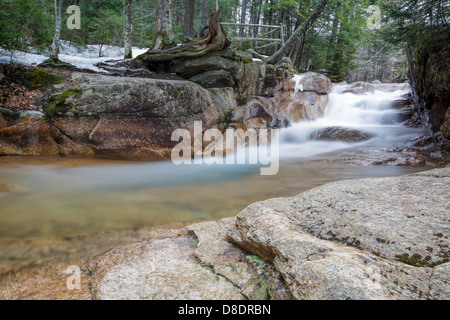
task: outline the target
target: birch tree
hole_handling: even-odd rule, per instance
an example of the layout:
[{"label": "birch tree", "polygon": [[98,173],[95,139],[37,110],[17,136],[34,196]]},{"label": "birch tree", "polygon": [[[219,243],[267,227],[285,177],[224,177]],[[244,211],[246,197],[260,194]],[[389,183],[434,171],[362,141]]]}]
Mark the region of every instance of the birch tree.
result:
[{"label": "birch tree", "polygon": [[126,20],[124,34],[124,58],[126,59],[130,59],[133,57],[132,52],[132,46],[133,24],[133,17],[134,13],[133,8],[133,0],[126,0],[125,9]]},{"label": "birch tree", "polygon": [[172,41],[173,36],[172,25],[172,12],[171,8],[172,2],[171,0],[158,0],[157,17],[156,26],[155,30],[156,36],[155,42],[152,49],[155,50],[160,50],[167,44]]},{"label": "birch tree", "polygon": [[63,0],[54,0],[54,4],[55,26],[55,31],[54,38],[52,46],[51,54],[50,58],[55,61],[59,60],[58,59],[58,55],[60,51],[60,39],[62,23],[62,10]]}]

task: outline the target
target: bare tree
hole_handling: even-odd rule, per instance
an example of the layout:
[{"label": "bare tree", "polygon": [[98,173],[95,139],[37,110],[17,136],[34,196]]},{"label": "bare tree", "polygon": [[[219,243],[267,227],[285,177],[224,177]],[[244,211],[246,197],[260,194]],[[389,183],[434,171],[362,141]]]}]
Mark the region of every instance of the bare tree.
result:
[{"label": "bare tree", "polygon": [[57,61],[60,50],[60,38],[62,22],[62,8],[63,0],[54,0],[54,4],[55,26],[55,31],[54,38],[52,46],[51,54],[50,58],[55,61]]},{"label": "bare tree", "polygon": [[152,49],[155,50],[159,50],[163,48],[168,42],[172,41],[172,19],[171,0],[158,0],[157,17],[155,34],[156,32],[156,37],[154,45]]},{"label": "bare tree", "polygon": [[132,46],[133,24],[133,17],[134,13],[133,8],[133,0],[126,0],[125,9],[126,21],[124,33],[124,59],[128,59],[132,58]]}]

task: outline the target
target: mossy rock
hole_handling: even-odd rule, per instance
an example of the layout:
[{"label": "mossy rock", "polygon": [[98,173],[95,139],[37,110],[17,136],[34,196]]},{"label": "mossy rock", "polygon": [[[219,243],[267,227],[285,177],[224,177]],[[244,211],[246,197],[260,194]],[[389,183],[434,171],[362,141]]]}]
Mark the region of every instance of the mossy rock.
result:
[{"label": "mossy rock", "polygon": [[63,82],[64,80],[64,75],[57,73],[59,74],[52,74],[41,68],[37,68],[30,72],[27,76],[27,85],[32,89],[44,89],[50,86],[50,85],[59,84]]},{"label": "mossy rock", "polygon": [[77,97],[81,95],[83,90],[79,89],[74,88],[67,90],[60,94],[59,95],[55,95],[50,98],[50,102],[45,109],[45,113],[49,116],[52,117],[58,114],[67,112],[70,108],[71,107],[66,104],[67,99],[72,96]]}]

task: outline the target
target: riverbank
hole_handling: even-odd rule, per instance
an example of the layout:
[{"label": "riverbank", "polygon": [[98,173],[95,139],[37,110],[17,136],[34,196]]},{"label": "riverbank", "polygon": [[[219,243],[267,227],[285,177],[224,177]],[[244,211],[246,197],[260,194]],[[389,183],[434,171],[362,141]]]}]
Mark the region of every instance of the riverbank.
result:
[{"label": "riverbank", "polygon": [[[448,299],[450,294],[448,279],[450,267],[448,249],[450,228],[448,216],[449,208],[448,202],[450,171],[448,167],[399,177],[350,180],[326,184],[291,198],[279,198],[256,203],[245,209],[235,218],[199,223],[175,230],[142,230],[118,234],[94,250],[82,250],[65,256],[31,264],[19,272],[2,273],[2,299],[93,299],[126,298],[145,299],[292,299]],[[81,290],[68,290],[66,284],[68,274],[64,272],[70,264],[81,265]],[[100,253],[107,246],[113,249]]]}]

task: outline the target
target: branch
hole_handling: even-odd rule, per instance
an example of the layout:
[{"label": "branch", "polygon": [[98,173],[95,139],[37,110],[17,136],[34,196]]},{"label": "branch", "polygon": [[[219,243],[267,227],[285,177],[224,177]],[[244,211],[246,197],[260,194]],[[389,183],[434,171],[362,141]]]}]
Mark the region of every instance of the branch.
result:
[{"label": "branch", "polygon": [[301,37],[306,35],[307,31],[312,27],[315,22],[321,15],[329,0],[321,0],[319,4],[316,7],[308,18],[308,19],[303,22],[280,49],[268,59],[268,63],[275,64],[281,60],[291,50],[295,43],[297,39],[301,38]]}]

